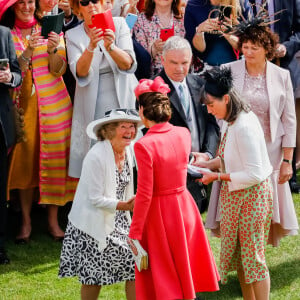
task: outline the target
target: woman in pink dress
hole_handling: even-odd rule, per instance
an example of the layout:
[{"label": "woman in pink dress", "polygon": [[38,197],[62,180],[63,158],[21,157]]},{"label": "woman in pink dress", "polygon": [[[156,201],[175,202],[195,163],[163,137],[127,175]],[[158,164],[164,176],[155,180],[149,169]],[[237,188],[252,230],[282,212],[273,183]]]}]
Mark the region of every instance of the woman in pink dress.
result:
[{"label": "woman in pink dress", "polygon": [[132,222],[129,233],[129,237],[139,241],[148,254],[149,258],[149,268],[140,272],[136,270],[136,297],[140,300],[147,299],[151,300],[192,299],[196,297],[196,292],[215,291],[219,289],[218,284],[219,276],[199,212],[193,199],[186,187],[187,166],[191,147],[191,139],[189,131],[185,128],[172,126],[168,121],[171,116],[170,102],[166,95],[170,90],[161,78],[157,77],[154,81],[150,80],[141,80],[135,92],[138,99],[140,116],[145,126],[149,129],[146,135],[135,144],[135,151],[138,168],[138,185]]}]

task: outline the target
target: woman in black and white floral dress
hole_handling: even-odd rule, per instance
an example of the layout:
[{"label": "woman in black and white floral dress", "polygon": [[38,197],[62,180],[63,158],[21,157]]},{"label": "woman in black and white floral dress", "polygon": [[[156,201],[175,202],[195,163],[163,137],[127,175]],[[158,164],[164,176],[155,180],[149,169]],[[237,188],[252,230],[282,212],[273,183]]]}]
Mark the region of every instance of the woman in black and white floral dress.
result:
[{"label": "woman in black and white floral dress", "polygon": [[91,138],[100,139],[90,150],[84,160],[82,171],[71,211],[69,215],[69,221],[65,235],[60,261],[59,277],[68,277],[77,276],[82,285],[81,292],[81,299],[97,299],[102,285],[109,285],[126,280],[126,299],[135,299],[134,268],[134,260],[126,241],[131,221],[129,210],[133,209],[134,202],[133,189],[132,157],[130,151],[126,148],[135,137],[140,120],[136,112],[132,110],[117,109],[108,112],[104,118],[91,122],[87,129],[87,133]]}]

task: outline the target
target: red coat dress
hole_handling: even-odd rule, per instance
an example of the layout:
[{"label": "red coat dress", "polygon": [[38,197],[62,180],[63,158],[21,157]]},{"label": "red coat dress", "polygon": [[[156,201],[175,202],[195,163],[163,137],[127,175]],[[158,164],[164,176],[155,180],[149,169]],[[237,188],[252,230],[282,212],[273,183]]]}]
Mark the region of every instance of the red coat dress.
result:
[{"label": "red coat dress", "polygon": [[218,284],[219,276],[213,256],[198,209],[192,197],[186,187],[187,165],[191,146],[191,139],[189,131],[182,127],[176,127],[168,123],[159,123],[150,128],[146,135],[135,144],[135,151],[138,167],[138,186],[132,222],[129,235],[130,238],[140,240],[141,244],[148,253],[149,257],[149,268],[140,272],[136,269],[136,299],[141,300],[147,299],[156,300],[191,299],[196,297],[195,292],[210,291],[215,291],[219,289]]}]

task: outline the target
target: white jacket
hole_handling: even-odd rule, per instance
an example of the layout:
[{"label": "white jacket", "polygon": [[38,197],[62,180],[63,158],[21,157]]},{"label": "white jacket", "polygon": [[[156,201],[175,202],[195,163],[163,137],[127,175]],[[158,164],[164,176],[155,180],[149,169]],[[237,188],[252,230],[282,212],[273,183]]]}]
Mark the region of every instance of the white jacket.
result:
[{"label": "white jacket", "polygon": [[254,113],[250,111],[249,113],[241,112],[235,122],[231,126],[226,122],[223,123],[222,132],[222,138],[228,126],[227,140],[224,151],[224,161],[226,173],[230,173],[231,182],[228,182],[229,187],[229,191],[233,191],[250,187],[260,183],[268,177],[272,172],[272,167],[268,155],[264,137],[264,134],[258,119]]},{"label": "white jacket", "polygon": [[[88,234],[99,242],[99,250],[106,248],[106,236],[114,230],[114,218],[118,201],[130,199],[133,195],[133,186],[132,155],[129,148],[126,148],[126,153],[130,169],[130,181],[125,190],[124,199],[116,199],[116,189],[115,162],[113,150],[109,141],[107,140],[96,143],[87,154],[83,162],[82,173],[77,188],[71,210],[68,217],[72,224],[77,228]],[[127,217],[130,223],[131,221],[130,213],[126,211]]]}]

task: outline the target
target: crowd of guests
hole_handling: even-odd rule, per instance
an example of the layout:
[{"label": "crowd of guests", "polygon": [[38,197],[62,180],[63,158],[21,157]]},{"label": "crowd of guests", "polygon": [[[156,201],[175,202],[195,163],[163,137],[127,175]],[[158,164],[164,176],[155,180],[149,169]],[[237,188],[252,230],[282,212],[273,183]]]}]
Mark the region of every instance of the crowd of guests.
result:
[{"label": "crowd of guests", "polygon": [[[59,272],[60,277],[79,276],[82,299],[97,299],[102,286],[125,281],[126,299],[194,299],[197,292],[219,290],[218,281],[226,284],[228,272],[237,270],[244,299],[269,299],[270,277],[265,258],[266,243],[278,246],[282,237],[297,234],[298,224],[291,192],[300,192],[295,173],[300,162],[299,136],[297,117],[299,110],[300,5],[299,1],[269,0],[265,1],[179,0],[9,0],[0,2],[0,92],[1,96],[0,107],[0,264],[10,263],[5,248],[7,201],[15,198],[19,202],[22,218],[21,228],[15,240],[17,244],[29,244],[31,233],[31,209],[34,202],[46,205],[48,213],[48,231],[55,241],[63,241]],[[140,272],[134,267],[134,258],[128,243],[130,239],[139,241],[149,255],[149,268]],[[208,208],[206,227],[221,239],[219,276],[200,214]],[[43,17],[64,12],[64,19],[61,33],[50,32],[48,36],[42,36]],[[113,14],[114,29],[95,28],[92,16],[109,10]],[[57,218],[58,208],[73,200],[66,232],[61,229]],[[188,164],[204,168],[202,179],[196,179],[186,174]],[[136,15],[135,25],[130,30],[126,17]],[[210,198],[206,187],[213,182]]]}]

